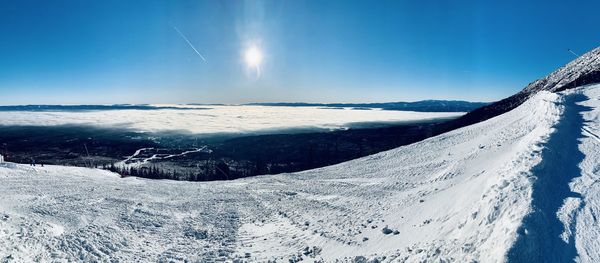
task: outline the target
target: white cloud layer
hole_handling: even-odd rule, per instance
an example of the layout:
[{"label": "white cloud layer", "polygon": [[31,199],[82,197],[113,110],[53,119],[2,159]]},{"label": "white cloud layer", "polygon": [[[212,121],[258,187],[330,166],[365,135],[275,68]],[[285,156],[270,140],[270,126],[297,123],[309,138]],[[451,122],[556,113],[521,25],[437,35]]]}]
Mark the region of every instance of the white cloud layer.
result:
[{"label": "white cloud layer", "polygon": [[[408,122],[460,116],[464,113],[449,112],[451,113],[371,110],[361,110],[308,107],[239,106],[238,106],[207,106],[211,109],[196,109],[125,110],[87,111],[74,112],[62,111],[29,112],[21,111],[1,112],[0,117],[0,125],[39,125],[46,126],[72,124],[80,125],[115,126],[131,128],[138,131],[153,132],[176,130],[181,130],[199,134],[226,133],[243,133],[296,128],[314,128],[337,129],[344,128],[353,123],[374,122]],[[195,106],[184,106],[189,109]]]}]

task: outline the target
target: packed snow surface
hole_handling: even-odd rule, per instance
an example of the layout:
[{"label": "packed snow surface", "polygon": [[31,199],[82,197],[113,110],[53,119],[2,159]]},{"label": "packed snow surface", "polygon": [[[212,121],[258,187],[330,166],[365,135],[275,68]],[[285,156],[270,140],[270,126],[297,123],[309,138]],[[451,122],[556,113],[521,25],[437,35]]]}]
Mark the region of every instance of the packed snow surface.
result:
[{"label": "packed snow surface", "polygon": [[338,108],[263,106],[208,106],[158,105],[157,106],[170,106],[170,109],[142,110],[105,110],[83,111],[9,111],[0,113],[0,125],[40,125],[44,126],[73,124],[80,125],[112,126],[131,128],[138,131],[151,132],[178,130],[201,134],[228,133],[243,133],[285,129],[308,128],[341,129],[355,123],[380,122],[412,122],[457,117],[464,114],[459,112],[426,112],[396,111],[375,109],[367,110],[359,110],[347,108]]},{"label": "packed snow surface", "polygon": [[410,145],[333,166],[298,173],[263,176],[231,181],[211,182],[181,182],[125,178],[100,170],[52,166],[40,167],[6,164],[0,168],[0,259],[20,261],[121,261],[136,262],[159,261],[232,261],[236,259],[253,262],[299,260],[332,262],[336,260],[364,262],[374,259],[385,262],[451,262],[492,262],[538,260],[545,262],[576,258],[582,262],[600,262],[600,228],[598,224],[600,207],[600,86],[590,86],[558,94],[542,91],[514,110],[494,118]]}]

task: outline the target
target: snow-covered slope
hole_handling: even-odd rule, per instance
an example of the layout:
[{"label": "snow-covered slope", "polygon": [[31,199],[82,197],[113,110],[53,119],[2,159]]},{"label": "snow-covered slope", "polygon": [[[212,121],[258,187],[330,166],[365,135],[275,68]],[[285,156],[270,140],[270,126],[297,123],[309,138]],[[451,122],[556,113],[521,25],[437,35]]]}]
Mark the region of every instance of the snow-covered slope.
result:
[{"label": "snow-covered slope", "polygon": [[10,164],[0,165],[0,259],[23,261],[93,261],[98,260],[145,261],[199,261],[239,259],[253,261],[300,259],[322,261],[377,259],[381,261],[458,261],[500,262],[510,259],[516,260],[539,259],[543,252],[552,252],[549,261],[578,256],[582,262],[600,261],[598,217],[600,210],[600,191],[598,183],[600,156],[600,86],[590,86],[558,94],[542,91],[515,109],[497,117],[407,146],[333,166],[299,173],[264,176],[232,181],[203,183],[147,180],[135,178],[122,179],[105,171],[57,166],[36,167]]},{"label": "snow-covered slope", "polygon": [[575,198],[569,197],[561,208],[561,222],[569,226],[568,230],[561,236],[572,242],[574,239],[578,256],[582,262],[600,262],[600,138],[600,88],[596,88],[587,90],[578,90],[574,92],[574,96],[578,96],[581,102],[574,106],[582,116],[578,119],[581,129],[575,131],[579,143],[576,151],[579,151],[575,163],[571,163],[572,167],[577,163],[574,169],[574,179],[568,188],[575,193]]},{"label": "snow-covered slope", "polygon": [[541,163],[532,169],[532,175],[534,176],[532,210],[524,220],[519,230],[520,235],[509,253],[509,259],[518,262],[572,262],[575,257],[581,262],[600,262],[600,229],[598,219],[600,215],[600,148],[600,85],[596,85],[562,92],[561,106],[564,110],[549,139],[543,146]]}]

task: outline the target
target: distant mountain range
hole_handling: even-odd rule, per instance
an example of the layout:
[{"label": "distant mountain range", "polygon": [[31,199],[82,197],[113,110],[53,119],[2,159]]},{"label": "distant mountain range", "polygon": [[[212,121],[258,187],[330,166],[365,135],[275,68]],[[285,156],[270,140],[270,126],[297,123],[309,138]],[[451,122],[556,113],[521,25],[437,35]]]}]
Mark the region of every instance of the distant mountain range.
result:
[{"label": "distant mountain range", "polygon": [[442,100],[422,100],[424,101],[410,102],[397,102],[375,103],[250,103],[244,105],[276,106],[307,107],[349,108],[358,109],[371,109],[376,108],[386,110],[413,111],[424,112],[468,112],[473,110],[490,104],[491,103],[479,102],[458,101]]},{"label": "distant mountain range", "polygon": [[[365,110],[376,109],[406,111],[429,112],[469,112],[475,109],[488,105],[490,103],[459,101],[431,100],[423,100],[425,101],[409,102],[368,103],[329,103],[325,104],[319,103],[257,103],[241,104],[244,105],[303,107],[345,108],[350,108],[358,110]],[[177,105],[167,106],[161,106],[146,104],[116,104],[114,105],[16,105],[0,106],[0,112],[5,111],[28,111],[32,112],[55,111],[91,111],[114,110],[177,110],[194,110],[209,109],[210,106],[229,106],[226,104],[186,104],[197,106],[207,106],[207,108],[202,108],[196,107],[190,108]]]}]

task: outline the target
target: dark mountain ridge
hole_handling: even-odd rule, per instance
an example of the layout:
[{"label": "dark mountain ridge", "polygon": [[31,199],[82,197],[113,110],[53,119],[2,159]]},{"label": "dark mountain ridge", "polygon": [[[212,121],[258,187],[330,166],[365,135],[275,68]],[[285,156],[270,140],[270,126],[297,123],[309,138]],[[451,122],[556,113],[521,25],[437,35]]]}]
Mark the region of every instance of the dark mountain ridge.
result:
[{"label": "dark mountain ridge", "polygon": [[[423,100],[425,101],[409,102],[366,103],[331,103],[327,104],[313,103],[257,103],[241,104],[244,105],[272,106],[308,107],[309,106],[315,107],[338,108],[369,109],[379,108],[385,110],[415,111],[422,112],[467,112],[489,104],[484,102],[453,101],[435,100]],[[203,108],[196,107],[190,108],[174,106],[161,106],[145,104],[115,104],[113,105],[0,105],[0,112],[5,111],[21,111],[32,112],[55,111],[67,112],[78,111],[92,111],[115,110],[193,110],[210,109],[209,106],[230,106],[226,104],[185,104],[196,106],[208,106]]]},{"label": "dark mountain ridge", "polygon": [[277,103],[250,103],[244,105],[273,106],[304,107],[317,107],[340,108],[346,108],[365,109],[376,108],[386,110],[416,111],[421,112],[468,112],[480,107],[490,104],[486,102],[475,102],[452,100],[422,100],[424,101],[408,102],[396,102],[374,103],[303,103],[305,102],[287,103],[283,102]]}]

